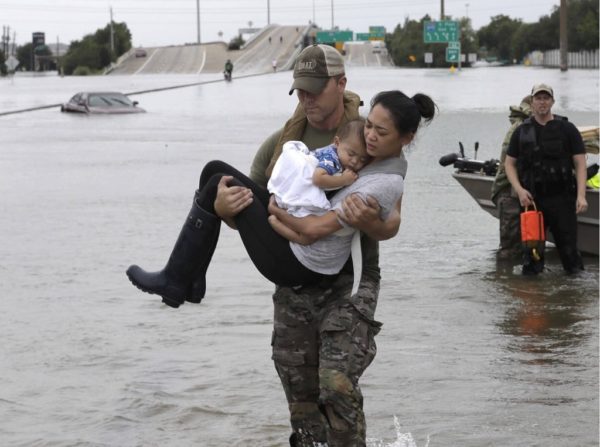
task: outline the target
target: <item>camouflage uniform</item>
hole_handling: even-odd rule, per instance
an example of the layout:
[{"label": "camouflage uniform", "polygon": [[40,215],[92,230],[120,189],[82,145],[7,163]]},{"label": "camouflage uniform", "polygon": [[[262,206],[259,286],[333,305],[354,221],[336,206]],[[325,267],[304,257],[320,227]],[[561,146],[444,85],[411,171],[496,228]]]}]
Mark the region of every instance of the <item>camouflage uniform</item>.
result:
[{"label": "camouflage uniform", "polygon": [[379,278],[373,278],[363,275],[358,293],[351,298],[352,274],[341,273],[333,283],[298,289],[278,288],[273,296],[274,306],[273,359],[288,400],[293,432],[290,442],[291,446],[312,447],[321,443],[330,447],[366,446],[366,425],[363,410],[363,399],[358,380],[373,359],[376,352],[374,337],[380,330],[381,324],[373,319],[379,288]]},{"label": "camouflage uniform", "polygon": [[510,106],[510,112],[509,119],[511,123],[511,127],[506,134],[503,142],[498,170],[492,186],[492,200],[498,209],[499,217],[499,225],[500,243],[497,255],[499,259],[510,259],[519,258],[522,253],[520,230],[520,220],[521,206],[518,198],[514,193],[510,184],[506,176],[504,165],[507,149],[512,135],[515,130],[531,113],[530,96],[526,96],[521,102],[520,106]]},{"label": "camouflage uniform", "polygon": [[[272,338],[272,357],[288,401],[292,431],[289,445],[303,447],[323,446],[334,447],[361,447],[366,445],[366,425],[363,409],[363,396],[358,382],[360,377],[372,361],[376,352],[374,337],[380,330],[381,324],[373,320],[379,291],[380,279],[378,243],[363,235],[361,239],[363,269],[359,291],[351,297],[353,278],[351,260],[334,279],[316,286],[307,286],[299,288],[277,287],[273,296],[274,308],[274,328]],[[310,148],[323,147],[333,141],[337,128],[326,132],[312,129],[299,105],[284,127],[265,140],[259,149],[252,163],[250,177],[258,184],[266,186],[271,170],[284,142],[290,140],[301,140]],[[344,94],[344,122],[357,117],[360,98],[347,90]]]}]

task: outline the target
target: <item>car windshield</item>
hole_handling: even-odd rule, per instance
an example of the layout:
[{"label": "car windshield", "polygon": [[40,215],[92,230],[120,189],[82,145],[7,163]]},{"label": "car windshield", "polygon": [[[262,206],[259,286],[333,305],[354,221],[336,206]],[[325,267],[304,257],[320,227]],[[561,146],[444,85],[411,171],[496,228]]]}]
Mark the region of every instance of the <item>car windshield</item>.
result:
[{"label": "car windshield", "polygon": [[89,96],[89,105],[95,107],[119,107],[121,106],[132,107],[133,103],[125,96],[121,94],[96,94]]}]

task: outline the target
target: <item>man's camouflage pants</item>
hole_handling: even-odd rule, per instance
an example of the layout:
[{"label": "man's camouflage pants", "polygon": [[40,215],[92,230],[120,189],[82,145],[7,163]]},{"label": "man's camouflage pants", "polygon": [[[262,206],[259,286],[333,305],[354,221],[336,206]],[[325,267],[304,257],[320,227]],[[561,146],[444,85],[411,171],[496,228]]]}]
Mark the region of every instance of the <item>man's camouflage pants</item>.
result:
[{"label": "man's camouflage pants", "polygon": [[363,397],[358,382],[360,377],[372,361],[376,352],[374,337],[379,331],[381,324],[368,317],[373,314],[379,290],[379,281],[363,279],[358,293],[351,298],[352,276],[343,273],[331,287],[304,287],[299,290],[287,288],[278,288],[273,296],[274,304],[273,359],[288,401],[293,432],[289,442],[293,446],[310,447],[321,445],[332,447],[366,446],[366,425],[363,410]]},{"label": "man's camouflage pants", "polygon": [[522,252],[522,248],[520,230],[520,219],[521,207],[518,198],[511,194],[511,188],[507,188],[499,192],[495,201],[498,209],[499,217],[499,224],[500,244],[498,252],[498,258],[503,259],[520,259]]}]

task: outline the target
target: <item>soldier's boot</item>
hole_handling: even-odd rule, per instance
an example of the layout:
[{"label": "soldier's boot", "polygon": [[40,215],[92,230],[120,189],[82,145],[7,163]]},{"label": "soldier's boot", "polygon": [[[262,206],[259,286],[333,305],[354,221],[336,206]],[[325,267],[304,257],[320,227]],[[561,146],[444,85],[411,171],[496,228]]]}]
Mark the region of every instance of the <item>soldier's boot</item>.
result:
[{"label": "soldier's boot", "polygon": [[188,298],[192,296],[192,288],[194,283],[203,283],[198,288],[204,289],[204,276],[214,250],[220,229],[220,219],[214,215],[203,210],[196,202],[198,191],[196,191],[191,209],[183,226],[167,263],[163,269],[157,272],[148,272],[136,265],[132,265],[127,269],[126,273],[131,282],[142,291],[152,294],[160,295],[164,303],[174,308],[179,307]]}]

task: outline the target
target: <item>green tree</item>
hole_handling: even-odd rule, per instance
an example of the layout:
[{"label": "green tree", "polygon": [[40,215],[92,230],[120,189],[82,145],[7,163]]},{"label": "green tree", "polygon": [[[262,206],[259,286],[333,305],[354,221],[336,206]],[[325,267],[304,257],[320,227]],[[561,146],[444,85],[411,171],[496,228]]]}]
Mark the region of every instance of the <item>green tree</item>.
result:
[{"label": "green tree", "polygon": [[0,74],[4,76],[5,75],[7,74],[7,68],[5,64],[5,59],[6,59],[3,51],[1,49],[0,52]]},{"label": "green tree", "polygon": [[24,69],[31,72],[33,68],[32,64],[33,58],[33,54],[32,43],[30,42],[17,48],[16,56],[19,61],[19,69]]},{"label": "green tree", "polygon": [[125,23],[113,23],[113,31],[114,53],[111,49],[111,30],[110,23],[103,28],[98,30],[93,34],[87,35],[80,41],[75,41],[71,42],[69,50],[63,59],[63,68],[66,75],[73,74],[77,67],[86,67],[92,72],[96,72],[108,66],[112,62],[116,61],[118,57],[131,49],[131,33]]},{"label": "green tree", "polygon": [[568,4],[568,45],[570,51],[591,50],[599,48],[599,4],[597,0],[571,0]]},{"label": "green tree", "polygon": [[504,14],[492,17],[490,24],[481,28],[477,33],[478,40],[480,45],[486,48],[488,56],[494,56],[503,61],[511,61],[515,58],[515,53],[512,47],[513,38],[522,24],[521,20],[517,19],[512,19]]}]

